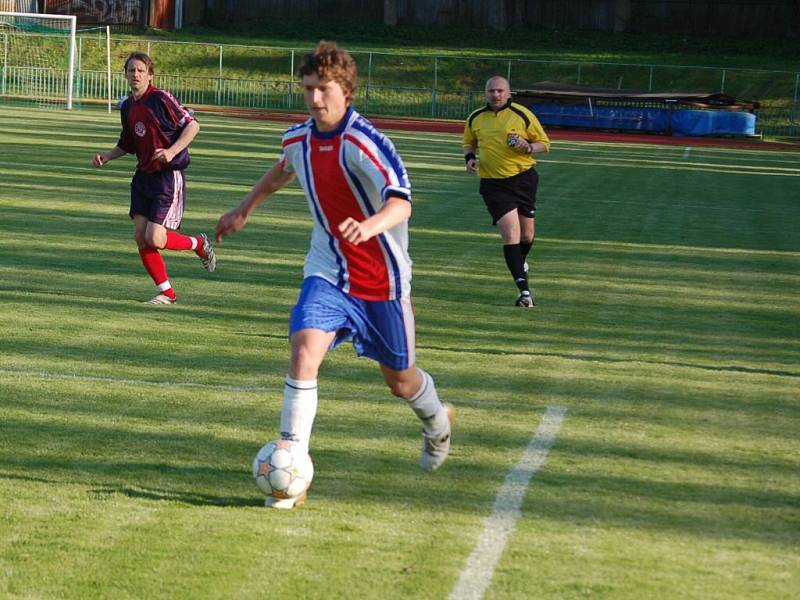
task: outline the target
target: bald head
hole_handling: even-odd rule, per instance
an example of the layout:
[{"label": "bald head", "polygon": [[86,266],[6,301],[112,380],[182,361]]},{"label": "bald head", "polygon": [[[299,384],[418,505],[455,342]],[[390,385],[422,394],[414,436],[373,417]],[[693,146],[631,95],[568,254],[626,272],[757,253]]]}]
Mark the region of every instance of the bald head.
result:
[{"label": "bald head", "polygon": [[500,110],[507,104],[511,97],[510,86],[508,80],[500,76],[494,76],[487,80],[485,87],[485,94],[488,106],[494,111]]}]

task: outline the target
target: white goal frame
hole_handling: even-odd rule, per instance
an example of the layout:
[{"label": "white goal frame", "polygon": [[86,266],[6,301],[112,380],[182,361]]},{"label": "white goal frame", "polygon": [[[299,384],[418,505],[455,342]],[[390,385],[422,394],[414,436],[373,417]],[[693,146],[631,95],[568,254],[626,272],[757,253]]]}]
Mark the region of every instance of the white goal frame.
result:
[{"label": "white goal frame", "polygon": [[[69,34],[68,67],[66,93],[66,106],[67,110],[73,109],[73,86],[75,74],[76,34],[77,17],[74,15],[57,15],[34,13],[8,12],[0,11],[0,16],[18,17],[33,20],[37,20],[45,22],[50,21],[69,21]],[[4,53],[3,71],[5,72],[6,66],[6,49]]]}]

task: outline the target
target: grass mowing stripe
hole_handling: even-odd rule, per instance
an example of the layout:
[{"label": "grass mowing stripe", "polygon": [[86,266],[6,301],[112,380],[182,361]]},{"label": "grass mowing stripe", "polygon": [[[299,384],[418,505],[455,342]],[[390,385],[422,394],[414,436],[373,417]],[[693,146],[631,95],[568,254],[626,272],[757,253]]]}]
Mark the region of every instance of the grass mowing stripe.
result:
[{"label": "grass mowing stripe", "polygon": [[[6,369],[0,369],[0,376],[12,376],[22,378],[37,378],[92,383],[101,383],[125,386],[153,386],[167,388],[189,388],[219,391],[254,393],[282,393],[283,385],[270,386],[213,384],[194,382],[164,381],[100,376],[82,375],[41,371]],[[351,397],[373,398],[374,394],[350,394]]]},{"label": "grass mowing stripe", "polygon": [[[150,386],[167,389],[176,388],[243,393],[266,393],[275,394],[277,398],[283,391],[283,385],[266,386],[250,385],[230,385],[193,382],[162,381],[101,376],[82,375],[29,370],[0,369],[0,376],[16,377],[22,379],[34,379],[72,381],[82,383],[90,383],[109,384],[123,386]],[[459,397],[458,406],[484,409],[494,407],[512,408],[516,410],[529,410],[531,406],[503,399],[472,401]],[[375,393],[371,391],[357,392],[347,392],[348,400],[369,400],[374,399]],[[328,395],[337,396],[336,386],[330,384],[327,388]]]},{"label": "grass mowing stripe", "polygon": [[[796,169],[761,167],[745,167],[738,165],[724,165],[712,163],[692,163],[682,164],[663,161],[652,161],[637,159],[631,159],[615,158],[607,160],[581,161],[568,159],[564,160],[547,158],[541,161],[542,164],[561,164],[573,166],[609,167],[622,168],[663,170],[688,171],[709,172],[741,176],[757,175],[766,176],[800,177],[800,171]],[[758,171],[750,170],[743,173],[742,169],[763,169]]]},{"label": "grass mowing stripe", "polygon": [[561,406],[548,406],[541,422],[534,436],[519,461],[509,473],[496,498],[492,514],[485,521],[484,528],[478,542],[461,571],[460,575],[455,587],[449,597],[450,600],[478,600],[483,597],[484,593],[491,581],[497,564],[521,514],[521,508],[525,493],[531,479],[542,467],[561,427],[568,408]]},{"label": "grass mowing stripe", "polygon": [[91,383],[104,383],[120,385],[169,387],[182,388],[193,388],[224,391],[243,392],[264,392],[277,393],[281,391],[283,387],[275,386],[222,385],[192,382],[162,381],[124,378],[83,375],[37,371],[6,369],[0,369],[0,376],[13,376],[29,378],[64,380]]}]

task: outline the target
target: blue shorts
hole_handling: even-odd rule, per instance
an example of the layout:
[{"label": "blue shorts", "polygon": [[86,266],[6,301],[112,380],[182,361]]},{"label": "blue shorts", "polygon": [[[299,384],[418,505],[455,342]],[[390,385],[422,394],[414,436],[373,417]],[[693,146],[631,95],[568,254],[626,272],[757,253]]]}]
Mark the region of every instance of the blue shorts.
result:
[{"label": "blue shorts", "polygon": [[185,199],[185,175],[183,170],[170,170],[157,173],[147,173],[137,170],[131,183],[131,194],[130,215],[139,214],[146,216],[149,221],[162,225],[168,229],[176,230],[180,228],[184,211]]},{"label": "blue shorts", "polygon": [[296,332],[305,329],[317,329],[327,332],[337,332],[330,349],[350,339],[358,356],[366,356],[394,370],[404,370],[415,364],[415,323],[411,298],[383,301],[368,301],[351,296],[321,277],[311,276],[304,280],[297,302],[290,315],[290,336]]}]

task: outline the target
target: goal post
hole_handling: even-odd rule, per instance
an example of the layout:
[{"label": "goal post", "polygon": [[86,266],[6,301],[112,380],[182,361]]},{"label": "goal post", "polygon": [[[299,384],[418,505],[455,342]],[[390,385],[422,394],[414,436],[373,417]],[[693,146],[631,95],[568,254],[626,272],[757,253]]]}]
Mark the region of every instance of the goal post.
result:
[{"label": "goal post", "polygon": [[3,58],[0,98],[21,98],[31,100],[41,105],[65,103],[67,110],[73,109],[73,99],[76,64],[76,31],[77,17],[73,15],[57,15],[0,11],[0,37],[2,41]]},{"label": "goal post", "polygon": [[112,86],[111,63],[111,40],[110,36],[111,34],[110,25],[107,25],[105,30],[106,38],[106,76],[107,86],[108,112],[111,113],[112,107]]}]

